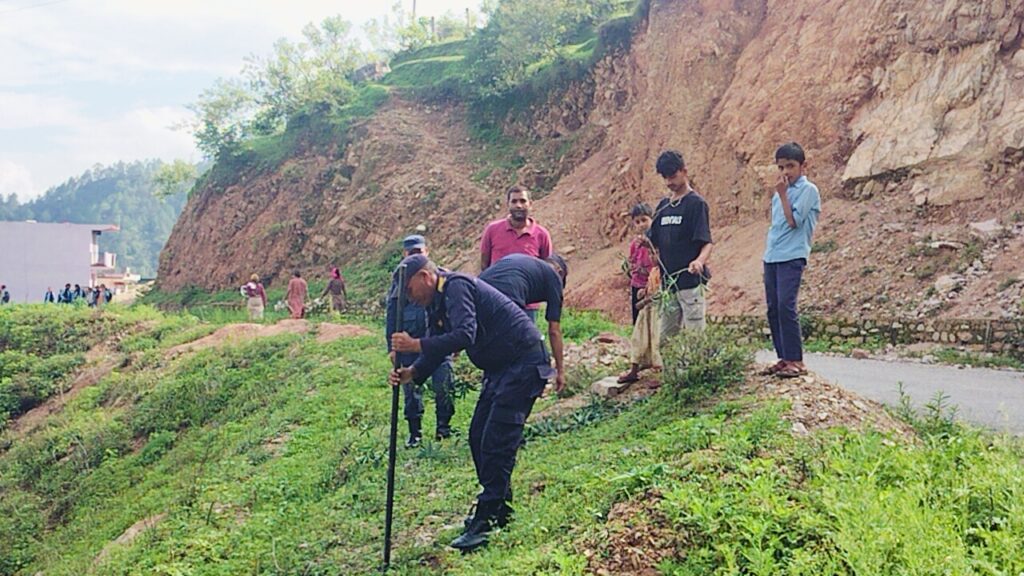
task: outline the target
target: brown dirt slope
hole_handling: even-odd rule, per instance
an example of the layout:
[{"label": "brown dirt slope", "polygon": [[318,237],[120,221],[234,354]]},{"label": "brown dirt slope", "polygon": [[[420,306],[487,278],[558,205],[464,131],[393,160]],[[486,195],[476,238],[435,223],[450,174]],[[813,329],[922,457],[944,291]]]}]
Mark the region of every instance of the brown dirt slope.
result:
[{"label": "brown dirt slope", "polygon": [[[746,313],[761,310],[760,266],[769,201],[766,185],[774,178],[773,151],[780,143],[796,139],[808,150],[810,174],[823,193],[823,212],[816,238],[826,248],[813,256],[801,297],[807,308],[830,314],[991,316],[1020,315],[1022,232],[1013,222],[1024,219],[1024,95],[1024,3],[1001,0],[894,0],[887,2],[849,2],[842,0],[655,0],[628,53],[615,55],[598,64],[592,77],[507,122],[507,131],[540,150],[569,149],[563,160],[532,161],[519,174],[530,185],[545,181],[545,171],[564,175],[536,207],[536,216],[552,230],[556,247],[572,253],[569,303],[627,315],[625,284],[615,275],[629,235],[623,214],[639,199],[654,203],[665,191],[653,168],[657,154],[667,146],[683,150],[696,186],[711,204],[716,278],[710,307],[714,313]],[[232,286],[253,271],[275,277],[292,266],[310,267],[367,258],[423,223],[441,262],[472,270],[481,224],[501,214],[501,191],[485,190],[473,180],[475,151],[466,136],[462,109],[419,106],[395,98],[360,128],[348,149],[329,153],[302,152],[268,177],[244,173],[227,189],[205,188],[190,201],[161,258],[160,281],[164,288]],[[994,219],[996,230],[980,233],[969,225]],[[952,249],[934,249],[937,241],[951,241]]]},{"label": "brown dirt slope", "polygon": [[326,271],[326,266],[374,257],[386,243],[397,247],[397,240],[424,224],[440,257],[476,241],[464,232],[477,229],[495,212],[494,197],[471,180],[473,148],[466,133],[461,110],[419,105],[394,97],[371,119],[356,128],[355,141],[344,150],[323,151],[305,150],[269,175],[242,172],[235,183],[223,189],[209,186],[198,192],[188,203],[161,255],[159,277],[162,290],[176,290],[189,285],[211,288],[231,287],[254,272],[269,280],[286,280],[292,268]]}]

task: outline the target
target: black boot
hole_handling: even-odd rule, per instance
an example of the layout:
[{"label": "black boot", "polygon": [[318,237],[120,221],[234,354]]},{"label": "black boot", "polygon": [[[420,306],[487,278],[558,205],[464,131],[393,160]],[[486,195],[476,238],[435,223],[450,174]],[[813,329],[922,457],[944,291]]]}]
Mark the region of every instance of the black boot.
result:
[{"label": "black boot", "polygon": [[439,422],[437,425],[435,435],[435,440],[440,441],[450,438],[455,432],[451,427],[449,423],[445,422]]},{"label": "black boot", "polygon": [[[502,529],[514,520],[514,510],[508,501],[503,501],[500,504],[494,516],[494,525]],[[468,528],[475,515],[476,505],[475,503],[464,520],[464,528]]]},{"label": "black boot", "polygon": [[500,528],[503,528],[513,521],[514,517],[514,510],[510,505],[508,501],[502,501],[495,515],[495,525]]},{"label": "black boot", "polygon": [[497,511],[502,503],[497,501],[478,503],[473,518],[462,534],[449,545],[464,552],[469,552],[488,543],[488,535],[494,524]]},{"label": "black boot", "polygon": [[421,419],[417,418],[408,418],[409,438],[405,445],[406,448],[414,448],[419,446],[421,442]]}]

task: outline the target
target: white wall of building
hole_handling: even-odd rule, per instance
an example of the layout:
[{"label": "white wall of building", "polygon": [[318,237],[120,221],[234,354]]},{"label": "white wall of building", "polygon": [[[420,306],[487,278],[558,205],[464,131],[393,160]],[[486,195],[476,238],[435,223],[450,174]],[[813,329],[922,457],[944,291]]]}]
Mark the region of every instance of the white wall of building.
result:
[{"label": "white wall of building", "polygon": [[90,285],[93,257],[97,249],[93,244],[93,231],[117,231],[115,226],[59,223],[10,222],[0,222],[0,284],[5,284],[11,295],[11,303],[42,302],[47,287],[52,287],[56,295],[65,283],[76,284],[86,287]]}]

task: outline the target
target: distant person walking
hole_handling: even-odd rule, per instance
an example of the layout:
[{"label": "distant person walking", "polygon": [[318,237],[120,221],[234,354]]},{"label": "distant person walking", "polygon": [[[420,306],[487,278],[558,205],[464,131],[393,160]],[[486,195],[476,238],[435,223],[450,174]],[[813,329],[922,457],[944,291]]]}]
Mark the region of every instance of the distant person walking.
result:
[{"label": "distant person walking", "polygon": [[70,283],[67,283],[63,289],[59,292],[57,302],[60,303],[69,304],[72,302],[73,294]]},{"label": "distant person walking", "polygon": [[74,289],[71,296],[71,301],[77,300],[77,299],[85,297],[85,292],[79,284],[75,284]]},{"label": "distant person walking", "polygon": [[711,276],[706,264],[712,248],[708,204],[690,185],[683,157],[677,150],[667,150],[660,155],[656,163],[656,170],[663,178],[671,194],[660,201],[655,210],[648,236],[657,253],[661,270],[663,289],[669,293],[662,301],[660,312],[660,342],[664,344],[682,329],[704,330],[706,323],[706,304],[702,288]]},{"label": "distant person walking", "polygon": [[296,319],[304,318],[305,314],[305,303],[308,296],[308,286],[306,281],[302,279],[299,271],[295,271],[291,280],[289,281],[286,298],[288,307],[291,314],[291,318]]},{"label": "distant person walking", "polygon": [[266,292],[257,274],[252,274],[249,281],[240,288],[241,295],[245,298],[248,314],[250,320],[262,320],[266,304]]},{"label": "distant person walking", "polygon": [[52,289],[52,287],[48,287],[46,292],[44,295],[44,303],[55,303],[55,295]]},{"label": "distant person walking", "polygon": [[[509,213],[507,217],[489,223],[483,231],[480,248],[481,257],[480,266],[482,272],[509,254],[526,254],[543,260],[549,258],[553,251],[550,233],[529,215],[532,206],[529,189],[515,184],[506,191],[506,200]],[[527,309],[527,313],[535,322],[538,305],[530,304]]]},{"label": "distant person walking", "polygon": [[331,271],[331,277],[320,297],[330,295],[332,310],[339,312],[343,312],[347,306],[347,294],[345,282],[338,268],[334,267]]},{"label": "distant person walking", "polygon": [[10,301],[10,294],[7,289],[6,285],[0,285],[0,304],[8,304]]},{"label": "distant person walking", "polygon": [[105,304],[109,303],[112,298],[112,293],[103,283],[94,289],[94,305],[98,310],[103,308]]},{"label": "distant person walking", "polygon": [[796,377],[807,373],[802,356],[802,337],[797,304],[802,275],[811,251],[811,242],[821,209],[819,190],[804,176],[805,152],[799,144],[792,142],[778,148],[775,156],[780,175],[771,200],[771,221],[767,236],[764,257],[764,279],[767,307],[767,317],[778,362],[765,370],[766,374],[774,374],[780,377]]}]

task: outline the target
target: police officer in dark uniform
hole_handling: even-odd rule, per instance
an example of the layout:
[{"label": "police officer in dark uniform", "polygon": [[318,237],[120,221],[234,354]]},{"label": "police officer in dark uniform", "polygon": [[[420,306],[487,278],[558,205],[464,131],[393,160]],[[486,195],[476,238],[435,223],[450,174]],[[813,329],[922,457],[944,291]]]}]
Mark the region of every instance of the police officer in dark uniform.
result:
[{"label": "police officer in dark uniform", "polygon": [[[454,414],[454,389],[452,377],[452,361],[449,355],[431,374],[432,388],[434,392],[436,405],[436,417],[435,440],[442,440],[450,437],[452,433],[450,422]],[[396,354],[391,345],[391,337],[396,331],[403,331],[416,339],[427,335],[427,311],[421,306],[409,301],[403,311],[403,325],[400,330],[395,329],[395,310],[397,302],[396,288],[394,284],[390,290],[386,311],[386,336],[389,354]],[[412,448],[420,444],[422,435],[421,425],[424,408],[422,386],[411,383],[402,385],[404,400],[404,415],[408,422],[409,438],[405,447]],[[403,252],[406,257],[415,254],[428,255],[425,239],[420,235],[410,235],[403,240]],[[414,353],[398,352],[397,356],[401,366],[411,366],[416,360],[419,354]]]},{"label": "police officer in dark uniform", "polygon": [[508,298],[486,283],[467,275],[440,270],[422,254],[405,258],[408,298],[427,308],[431,330],[426,338],[414,338],[405,332],[392,335],[392,347],[399,352],[420,353],[412,367],[396,369],[390,376],[391,385],[408,382],[421,382],[450,354],[463,350],[474,364],[483,370],[483,385],[471,422],[469,440],[479,483],[482,487],[473,516],[460,536],[451,543],[452,547],[467,551],[487,543],[487,535],[493,526],[503,526],[511,520],[511,476],[522,440],[525,422],[548,380],[554,376],[540,333],[525,312]]},{"label": "police officer in dark uniform", "polygon": [[550,345],[554,356],[557,373],[555,384],[555,392],[561,392],[565,385],[565,373],[562,335],[560,326],[563,292],[568,271],[567,265],[561,256],[554,254],[544,260],[525,254],[509,254],[483,271],[478,278],[486,282],[524,309],[529,304],[542,302],[546,303],[545,318],[547,322]]}]

